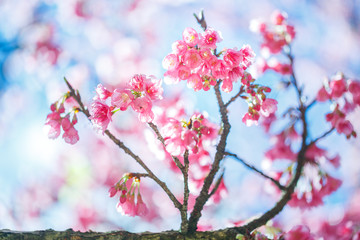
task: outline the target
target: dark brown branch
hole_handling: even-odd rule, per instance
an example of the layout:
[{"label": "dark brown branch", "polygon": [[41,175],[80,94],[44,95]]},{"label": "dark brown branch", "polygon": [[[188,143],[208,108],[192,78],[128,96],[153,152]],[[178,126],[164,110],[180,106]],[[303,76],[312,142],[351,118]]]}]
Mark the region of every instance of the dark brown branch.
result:
[{"label": "dark brown branch", "polygon": [[224,172],[223,172],[219,178],[217,180],[214,187],[210,193],[209,196],[210,197],[215,194],[219,187],[222,180],[223,180]]},{"label": "dark brown branch", "polygon": [[320,136],[311,141],[309,145],[310,146],[314,144],[318,141],[324,138],[334,131],[335,129],[335,127],[333,127],[327,131]]},{"label": "dark brown branch", "polygon": [[129,176],[134,177],[140,178],[143,177],[150,177],[149,174],[145,173],[128,173]]},{"label": "dark brown branch", "polygon": [[231,126],[228,119],[227,110],[223,101],[220,91],[220,85],[221,81],[219,81],[214,87],[215,92],[221,116],[221,120],[223,125],[223,130],[218,144],[216,148],[216,154],[209,173],[206,177],[203,185],[199,195],[196,200],[194,207],[189,219],[189,233],[195,232],[197,228],[197,224],[201,216],[201,212],[205,204],[210,197],[209,192],[210,187],[213,182],[214,178],[216,174],[219,170],[220,161],[224,158],[224,154],[226,145],[227,138],[229,134]]},{"label": "dark brown branch", "polygon": [[154,180],[166,193],[169,197],[173,203],[175,207],[181,211],[181,203],[180,203],[169,189],[165,183],[156,177],[156,176],[147,166],[141,159],[140,157],[135,154],[118,139],[108,130],[105,130],[105,134],[120,148],[127,154],[133,158],[141,167],[143,167],[148,174],[150,178]]},{"label": "dark brown branch", "polygon": [[67,239],[71,240],[90,239],[117,240],[187,240],[222,240],[235,239],[237,234],[234,230],[230,229],[224,229],[215,231],[197,232],[191,235],[186,236],[178,231],[167,231],[155,233],[149,232],[135,233],[131,233],[127,231],[98,232],[89,231],[87,232],[74,231],[71,229],[64,231],[55,231],[51,229],[40,231],[24,232],[7,230],[3,229],[5,230],[0,230],[0,239],[13,240],[25,239],[32,240],[55,239]]},{"label": "dark brown branch", "polygon": [[[147,173],[149,178],[153,179],[166,193],[177,209],[181,212],[182,205],[181,204],[170,190],[165,183],[158,178],[156,176],[148,167],[142,160],[140,157],[135,154],[118,139],[108,130],[105,130],[105,134],[120,148],[127,154],[133,158]],[[67,85],[70,90],[70,96],[71,96],[76,100],[80,107],[80,110],[87,116],[89,120],[90,114],[83,104],[79,93],[75,91],[71,85],[67,80],[65,77],[64,79]]]},{"label": "dark brown branch", "polygon": [[202,9],[199,15],[199,18],[195,13],[193,14],[197,21],[205,32],[206,28],[207,30],[207,24],[204,16],[204,12]]},{"label": "dark brown branch", "polygon": [[189,169],[189,152],[187,149],[184,154],[184,170],[183,174],[184,182],[184,194],[183,199],[184,197],[182,208],[181,214],[182,214],[181,218],[182,218],[181,228],[181,232],[186,233],[187,233],[188,229],[188,221],[187,217],[188,205],[189,193],[190,195],[189,186],[189,177],[188,173]]},{"label": "dark brown branch", "polygon": [[241,94],[244,93],[244,87],[243,84],[240,88],[239,92],[228,101],[225,105],[226,108],[239,97],[240,97]]},{"label": "dark brown branch", "polygon": [[307,106],[306,108],[307,110],[311,108],[313,106],[314,106],[317,101],[316,97],[315,99],[310,102]]},{"label": "dark brown branch", "polygon": [[270,180],[281,190],[285,191],[287,188],[281,184],[280,183],[280,182],[269,176],[265,174],[254,166],[249,164],[242,159],[240,158],[235,154],[227,152],[225,152],[225,156],[226,155],[230,156],[234,158],[250,169],[258,173],[262,176]]},{"label": "dark brown branch", "polygon": [[252,231],[260,226],[264,225],[282,211],[282,210],[290,200],[292,195],[299,180],[304,166],[306,161],[305,155],[309,145],[306,144],[308,133],[306,117],[306,108],[302,100],[302,90],[298,86],[297,80],[294,72],[293,65],[293,58],[290,52],[287,55],[290,59],[292,70],[292,83],[297,93],[298,97],[299,110],[301,114],[300,119],[302,123],[303,127],[302,137],[302,141],[300,149],[297,155],[297,165],[295,174],[293,178],[282,197],[275,205],[275,206],[258,218],[241,227],[236,227],[232,229],[239,231]]}]

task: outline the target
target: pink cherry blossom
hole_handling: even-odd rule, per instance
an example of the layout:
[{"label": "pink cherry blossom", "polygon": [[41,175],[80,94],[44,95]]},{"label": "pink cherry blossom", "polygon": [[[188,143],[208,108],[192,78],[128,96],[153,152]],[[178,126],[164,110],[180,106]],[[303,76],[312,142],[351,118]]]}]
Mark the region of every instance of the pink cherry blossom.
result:
[{"label": "pink cherry blossom", "polygon": [[202,59],[198,51],[198,50],[193,49],[189,49],[184,55],[183,57],[183,61],[185,65],[191,69],[192,69],[196,68],[200,66],[202,62]]},{"label": "pink cherry blossom", "polygon": [[330,82],[329,86],[330,88],[330,96],[333,98],[338,98],[342,96],[346,91],[347,89],[346,82],[343,75],[342,74],[338,74],[334,76]]},{"label": "pink cherry blossom", "polygon": [[329,94],[326,90],[325,87],[323,87],[318,91],[317,98],[316,96],[317,101],[322,102],[326,101],[330,99],[330,95]]},{"label": "pink cherry blossom", "polygon": [[193,74],[188,78],[187,85],[189,88],[193,88],[196,92],[197,91],[201,90],[203,86],[202,81],[202,79],[201,79],[199,74]]},{"label": "pink cherry blossom", "polygon": [[199,40],[199,37],[197,32],[192,28],[188,27],[183,32],[183,39],[186,44],[190,47],[193,47],[198,44]]},{"label": "pink cherry blossom", "polygon": [[96,94],[97,94],[94,98],[94,100],[100,100],[104,101],[108,98],[111,97],[112,93],[105,88],[102,84],[98,84],[96,90]]},{"label": "pink cherry blossom", "polygon": [[349,81],[348,89],[352,96],[353,103],[359,106],[360,106],[360,81],[350,80]]},{"label": "pink cherry blossom", "polygon": [[214,78],[218,79],[222,79],[226,77],[228,73],[228,69],[224,61],[222,60],[217,60],[217,62],[212,67],[212,74]]},{"label": "pink cherry blossom", "polygon": [[144,203],[140,194],[138,194],[137,197],[137,202],[135,207],[136,215],[139,216],[143,216],[147,215],[149,210],[148,209],[145,203]]},{"label": "pink cherry blossom", "polygon": [[188,47],[186,43],[183,41],[178,40],[180,41],[175,41],[172,45],[172,50],[174,54],[181,55],[185,54],[185,51],[186,53]]},{"label": "pink cherry blossom", "polygon": [[225,79],[222,83],[221,87],[222,91],[226,92],[228,93],[232,91],[233,87],[233,82],[229,79]]},{"label": "pink cherry blossom", "polygon": [[254,52],[250,46],[251,45],[245,45],[240,49],[241,57],[241,64],[243,65],[244,69],[248,68],[253,62],[255,57],[255,53]]},{"label": "pink cherry blossom", "polygon": [[139,113],[138,117],[141,122],[150,122],[153,120],[154,116],[153,112],[151,111],[152,107],[152,103],[149,97],[145,96],[144,96],[134,99],[131,103],[132,109]]},{"label": "pink cherry blossom", "polygon": [[311,234],[310,230],[307,226],[303,225],[300,225],[293,227],[290,231],[285,234],[285,239],[288,240],[315,240],[314,236]]},{"label": "pink cherry blossom", "polygon": [[146,76],[143,74],[136,74],[130,79],[129,84],[130,87],[132,91],[133,90],[137,92],[140,92],[144,90],[144,83],[146,80]]},{"label": "pink cherry blossom", "polygon": [[134,97],[130,90],[126,89],[117,89],[119,88],[115,89],[111,97],[111,105],[117,107],[122,111],[125,111],[131,103],[133,101]]},{"label": "pink cherry blossom", "polygon": [[271,14],[270,18],[272,23],[276,25],[280,25],[284,23],[283,22],[287,19],[287,14],[284,12],[278,11],[280,10],[276,10]]},{"label": "pink cherry blossom", "polygon": [[123,203],[119,202],[117,205],[117,211],[126,216],[130,216],[134,217],[136,215],[136,211],[135,198],[134,194],[132,194],[128,193],[126,196],[126,201]]},{"label": "pink cherry blossom", "polygon": [[262,102],[261,107],[261,113],[266,117],[267,117],[271,114],[276,112],[277,108],[277,106],[278,102],[275,99],[267,98]]},{"label": "pink cherry blossom", "polygon": [[204,33],[201,34],[200,43],[199,45],[203,48],[217,49],[216,48],[216,43],[218,43],[222,41],[221,33],[217,31],[212,28],[207,28]]},{"label": "pink cherry blossom", "polygon": [[61,117],[59,113],[60,112],[53,111],[53,112],[47,115],[46,122],[45,124],[49,139],[55,139],[60,135],[61,129]]},{"label": "pink cherry blossom", "polygon": [[156,78],[152,76],[148,76],[150,77],[147,77],[145,82],[144,85],[144,94],[148,96],[152,100],[158,100],[162,99],[163,90],[162,86],[161,88],[162,83],[161,79],[156,79]]},{"label": "pink cherry blossom", "polygon": [[162,64],[163,68],[164,68],[170,71],[174,70],[178,67],[179,63],[179,60],[177,55],[174,54],[170,54],[168,55],[163,59]]},{"label": "pink cherry blossom", "polygon": [[102,131],[103,134],[106,129],[107,129],[108,125],[112,119],[112,114],[111,110],[109,106],[103,102],[98,100],[95,100],[91,105],[89,110],[91,115],[90,118],[95,127]]},{"label": "pink cherry blossom", "polygon": [[249,112],[245,114],[242,119],[242,122],[246,124],[246,126],[251,126],[255,124],[256,125],[258,124],[259,114],[253,113],[255,114],[250,114]]},{"label": "pink cherry blossom", "polygon": [[74,144],[79,141],[79,138],[77,130],[71,125],[72,126],[68,128],[63,134],[63,139],[64,139],[66,143],[73,144]]},{"label": "pink cherry blossom", "polygon": [[227,49],[225,53],[223,58],[226,63],[229,67],[234,67],[239,65],[241,61],[242,53],[239,51],[232,49]]}]

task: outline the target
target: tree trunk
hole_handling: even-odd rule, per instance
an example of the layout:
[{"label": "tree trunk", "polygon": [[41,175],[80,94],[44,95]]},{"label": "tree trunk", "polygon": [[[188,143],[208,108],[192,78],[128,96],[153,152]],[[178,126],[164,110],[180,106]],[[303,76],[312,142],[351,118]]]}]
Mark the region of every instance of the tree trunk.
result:
[{"label": "tree trunk", "polygon": [[177,231],[168,231],[156,233],[147,232],[139,233],[132,233],[125,231],[101,232],[94,232],[90,231],[86,232],[73,231],[71,228],[65,231],[55,231],[51,229],[45,230],[28,232],[14,231],[5,229],[0,231],[0,240],[36,240],[40,239],[51,240],[55,239],[70,240],[91,239],[110,240],[114,239],[119,240],[183,240],[198,240],[203,239],[210,240],[235,239],[237,234],[236,232],[231,229],[224,229],[215,231],[199,232],[195,232],[194,234],[186,236]]}]

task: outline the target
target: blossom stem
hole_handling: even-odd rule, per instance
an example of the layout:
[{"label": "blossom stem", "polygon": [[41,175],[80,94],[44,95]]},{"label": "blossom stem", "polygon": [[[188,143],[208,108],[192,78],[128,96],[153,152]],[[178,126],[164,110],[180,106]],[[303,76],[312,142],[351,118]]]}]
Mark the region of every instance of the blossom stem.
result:
[{"label": "blossom stem", "polygon": [[[121,141],[114,136],[109,130],[105,130],[105,134],[120,148],[127,154],[133,158],[147,173],[149,178],[153,179],[165,192],[173,203],[176,208],[181,212],[182,206],[182,205],[177,199],[167,186],[165,182],[161,181],[149,168],[143,161],[141,158],[134,153]],[[89,120],[90,114],[88,110],[85,107],[81,99],[79,92],[74,90],[70,83],[68,82],[66,78],[64,78],[65,81],[70,91],[70,95],[74,98],[79,105],[80,106],[80,110],[87,116]]]},{"label": "blossom stem", "polygon": [[[148,124],[153,130],[157,136],[158,140],[161,142],[164,147],[166,147],[164,138],[162,136],[159,130],[158,129],[158,128],[154,123],[150,122]],[[184,170],[184,166],[176,156],[171,155],[172,158],[177,166],[181,171],[183,174]]]},{"label": "blossom stem", "polygon": [[240,158],[235,154],[227,152],[225,152],[225,156],[226,155],[230,156],[234,158],[250,169],[258,173],[262,176],[272,181],[280,190],[285,191],[287,188],[281,184],[280,183],[280,182],[269,176],[265,174],[261,171],[252,165],[249,164],[242,159]]},{"label": "blossom stem", "polygon": [[220,92],[220,85],[221,81],[220,79],[214,87],[215,93],[217,100],[221,116],[221,120],[223,125],[223,130],[221,134],[220,139],[216,148],[216,154],[209,173],[206,177],[203,185],[199,195],[196,199],[194,207],[189,219],[189,225],[188,232],[191,233],[195,232],[197,228],[197,224],[201,216],[202,209],[207,201],[210,197],[209,190],[217,172],[218,172],[220,168],[219,166],[221,161],[224,157],[225,150],[227,138],[229,134],[231,126],[228,117],[226,108]]},{"label": "blossom stem", "polygon": [[225,105],[226,108],[239,97],[240,97],[240,95],[246,91],[244,91],[244,87],[243,84],[240,88],[239,92],[228,101]]}]

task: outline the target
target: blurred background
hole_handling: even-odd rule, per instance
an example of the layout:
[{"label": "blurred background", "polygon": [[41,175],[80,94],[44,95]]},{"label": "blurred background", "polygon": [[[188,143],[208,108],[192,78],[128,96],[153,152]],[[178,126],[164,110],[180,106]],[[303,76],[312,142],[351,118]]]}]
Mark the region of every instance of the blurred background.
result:
[{"label": "blurred background", "polygon": [[[278,1],[264,0],[257,1],[233,0],[212,1],[176,0],[125,0],[121,1],[69,0],[0,0],[0,221],[0,229],[25,230],[48,229],[63,230],[67,229],[100,231],[124,229],[131,231],[154,231],[178,229],[180,219],[165,194],[149,180],[142,181],[143,200],[149,204],[150,213],[145,219],[125,217],[118,213],[115,208],[118,199],[108,198],[108,189],[127,171],[139,171],[139,167],[101,135],[94,132],[90,123],[80,114],[77,128],[81,140],[75,145],[66,144],[62,139],[49,140],[43,128],[51,103],[55,102],[67,89],[63,80],[64,76],[79,90],[85,102],[90,102],[95,93],[95,87],[99,82],[108,87],[122,85],[134,74],[141,73],[163,77],[162,59],[171,51],[171,44],[182,37],[183,28],[190,27],[201,31],[193,16],[203,8],[208,25],[222,32],[223,40],[219,47],[241,48],[243,44],[250,44],[258,56],[262,37],[249,31],[249,24],[252,18],[268,19],[273,10],[279,9],[288,13],[290,24],[294,25],[297,34],[293,44],[293,53],[295,57],[295,70],[300,82],[305,85],[305,93],[312,99],[324,80],[338,71],[344,72],[347,77],[360,79],[360,2],[356,0]],[[354,197],[359,197],[360,177],[360,143],[358,139],[346,141],[345,137],[333,134],[319,144],[333,153],[340,153],[342,160],[340,168],[331,170],[334,176],[343,179],[343,184],[338,191],[326,199],[325,205],[306,212],[287,207],[276,219],[288,228],[303,221],[313,223],[314,232],[319,219],[335,223],[341,221]],[[229,195],[217,205],[205,211],[200,225],[215,229],[230,226],[234,222],[247,219],[258,214],[272,206],[276,199],[267,193],[262,179],[233,160],[224,161],[225,179]],[[269,147],[269,140],[259,127],[245,127],[241,120],[248,107],[242,103],[236,103],[231,107],[230,115],[232,126],[229,148],[260,168],[264,153]],[[175,85],[165,86],[165,97],[181,92],[185,95],[189,110],[208,111],[211,121],[220,122],[213,91],[196,93],[186,88],[185,83]],[[119,137],[142,155],[152,154],[146,148],[146,143],[139,145],[138,140],[144,137],[134,133],[134,114],[127,113],[114,120]],[[273,91],[270,96],[284,102],[292,102],[293,92],[285,93],[277,87],[278,74],[269,74],[258,80],[272,87]],[[315,114],[328,112],[329,105],[311,110],[314,117],[309,119],[312,136],[317,136],[329,128],[322,116]],[[176,190],[179,180],[169,171],[164,171],[165,165],[154,156],[154,160],[147,163]],[[360,134],[359,109],[351,117],[355,128]]]}]

